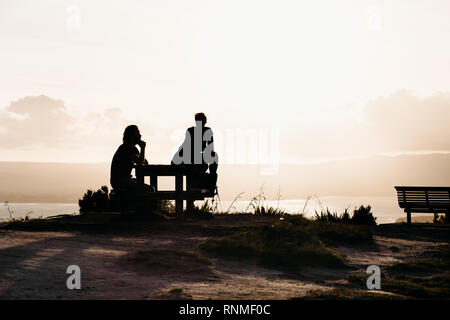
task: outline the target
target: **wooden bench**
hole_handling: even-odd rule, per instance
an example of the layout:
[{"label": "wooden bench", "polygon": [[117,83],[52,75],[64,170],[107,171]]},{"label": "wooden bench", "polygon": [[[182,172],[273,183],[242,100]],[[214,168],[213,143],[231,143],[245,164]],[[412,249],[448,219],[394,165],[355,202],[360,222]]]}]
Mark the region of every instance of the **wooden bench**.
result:
[{"label": "wooden bench", "polygon": [[[191,188],[192,182],[192,170],[185,166],[169,165],[139,165],[135,167],[136,177],[138,185],[144,185],[145,176],[150,176],[150,184],[155,188],[155,192],[149,192],[145,193],[145,198],[149,200],[175,200],[175,208],[177,213],[183,213],[183,202],[186,201],[186,208],[188,212],[192,212],[195,200],[203,200],[208,197],[214,197],[214,191],[210,191],[205,189],[195,189]],[[175,190],[171,191],[162,191],[158,190],[158,176],[175,176]],[[183,180],[186,176],[186,190],[183,189]]]},{"label": "wooden bench", "polygon": [[395,186],[399,206],[407,213],[407,223],[411,225],[411,212],[420,213],[432,213],[436,215],[440,213],[450,214],[450,187],[440,187],[418,186]]}]

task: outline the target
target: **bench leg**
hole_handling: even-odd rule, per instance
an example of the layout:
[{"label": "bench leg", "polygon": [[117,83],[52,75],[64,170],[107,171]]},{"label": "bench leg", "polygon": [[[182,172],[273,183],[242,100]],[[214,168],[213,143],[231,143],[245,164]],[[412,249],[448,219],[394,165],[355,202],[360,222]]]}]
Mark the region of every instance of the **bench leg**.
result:
[{"label": "bench leg", "polygon": [[406,211],[407,215],[407,224],[410,225],[411,225],[411,212],[410,211]]},{"label": "bench leg", "polygon": [[[178,195],[178,192],[182,192],[183,190],[183,176],[181,175],[176,175],[175,178],[175,190],[177,193]],[[175,201],[176,213],[182,213],[183,211],[183,199],[177,198]]]}]

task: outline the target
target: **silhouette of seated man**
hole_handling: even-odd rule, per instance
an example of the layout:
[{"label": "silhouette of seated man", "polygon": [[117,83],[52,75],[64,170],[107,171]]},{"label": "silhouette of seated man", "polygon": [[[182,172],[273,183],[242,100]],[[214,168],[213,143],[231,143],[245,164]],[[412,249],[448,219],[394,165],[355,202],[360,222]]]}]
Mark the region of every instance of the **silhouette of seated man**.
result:
[{"label": "silhouette of seated man", "polygon": [[[213,133],[211,128],[205,126],[207,121],[207,119],[204,113],[195,113],[195,119],[196,125],[187,129],[184,141],[175,154],[171,162],[172,165],[182,165],[192,170],[192,175],[190,188],[206,189],[210,192],[214,192],[216,187],[218,162],[218,156],[214,149]],[[209,168],[209,173],[206,172]]]},{"label": "silhouette of seated man", "polygon": [[[131,173],[135,164],[146,164],[148,163],[145,157],[146,142],[141,140],[141,135],[137,125],[131,125],[125,128],[123,136],[123,143],[118,148],[113,157],[111,165],[110,180],[111,185],[115,192],[123,194],[126,193],[136,193],[138,191],[138,185],[136,179],[132,177]],[[154,191],[153,187],[145,184],[143,191]],[[136,148],[136,144],[140,146],[141,152]]]}]

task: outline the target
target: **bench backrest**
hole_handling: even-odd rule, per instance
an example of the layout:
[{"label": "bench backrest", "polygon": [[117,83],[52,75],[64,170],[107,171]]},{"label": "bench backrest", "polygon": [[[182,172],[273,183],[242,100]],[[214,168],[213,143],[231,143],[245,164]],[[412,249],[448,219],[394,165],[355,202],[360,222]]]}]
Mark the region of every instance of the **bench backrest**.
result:
[{"label": "bench backrest", "polygon": [[397,191],[397,197],[400,208],[433,208],[437,209],[442,208],[450,208],[450,187],[421,187],[417,186],[413,187],[409,186],[394,186]]}]

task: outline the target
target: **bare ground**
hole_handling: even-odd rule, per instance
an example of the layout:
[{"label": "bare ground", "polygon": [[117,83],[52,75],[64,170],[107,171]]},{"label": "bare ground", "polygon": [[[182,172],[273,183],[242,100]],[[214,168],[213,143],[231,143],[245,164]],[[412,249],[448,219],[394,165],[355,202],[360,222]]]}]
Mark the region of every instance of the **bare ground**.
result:
[{"label": "bare ground", "polygon": [[[295,274],[269,269],[247,262],[211,258],[212,263],[206,271],[192,272],[145,269],[130,258],[139,250],[166,249],[198,251],[198,245],[214,235],[203,228],[233,225],[239,225],[265,223],[272,218],[250,219],[246,217],[215,217],[214,219],[197,221],[175,220],[128,224],[116,224],[114,228],[97,228],[75,227],[64,230],[0,230],[0,299],[286,299],[305,296],[311,291],[326,291],[347,283],[345,276],[351,271],[320,268],[305,268]],[[378,228],[374,242],[369,245],[340,246],[336,248],[355,268],[364,269],[373,264],[381,267],[420,256],[424,252],[448,245],[448,239],[441,240],[424,237],[396,232],[395,227]],[[82,290],[68,290],[66,284],[67,276],[66,270],[69,265],[77,265],[81,268]]]}]

